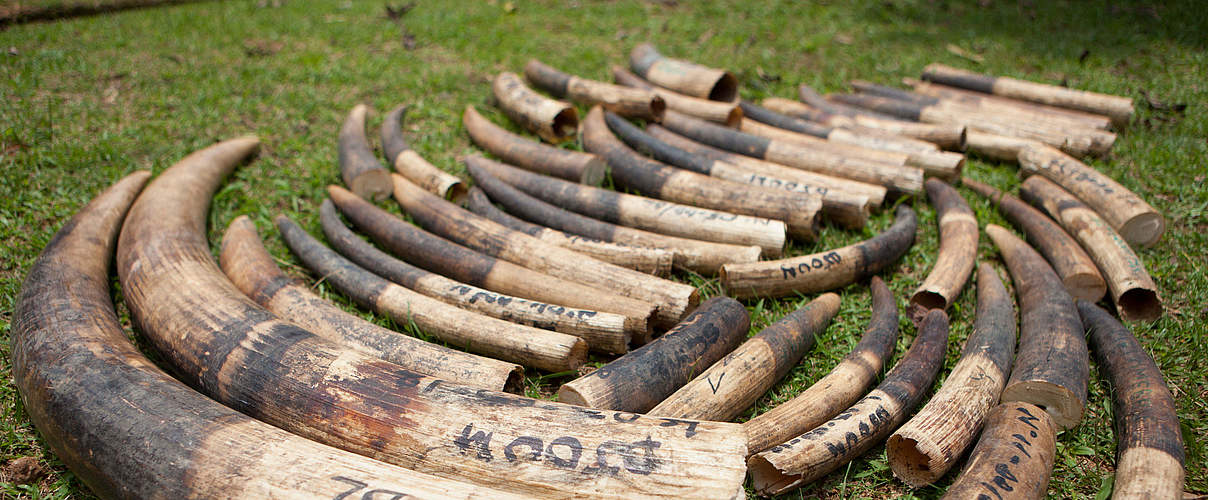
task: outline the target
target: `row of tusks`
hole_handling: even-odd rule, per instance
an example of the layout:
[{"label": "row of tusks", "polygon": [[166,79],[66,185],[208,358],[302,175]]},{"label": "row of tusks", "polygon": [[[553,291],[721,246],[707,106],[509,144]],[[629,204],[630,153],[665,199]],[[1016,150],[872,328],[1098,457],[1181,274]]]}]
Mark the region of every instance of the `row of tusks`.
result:
[{"label": "row of tusks", "polygon": [[[917,224],[912,210],[900,205],[893,226],[865,242],[813,255],[757,263],[758,255],[778,256],[785,233],[810,238],[818,220],[794,218],[807,206],[770,191],[744,195],[779,213],[733,214],[594,188],[606,161],[617,183],[664,199],[679,191],[721,204],[710,208],[742,208],[743,197],[689,178],[630,149],[709,176],[732,167],[724,153],[675,134],[766,155],[777,143],[669,113],[645,131],[597,107],[584,120],[584,143],[595,155],[548,148],[503,131],[469,108],[464,120],[473,140],[510,163],[563,178],[545,177],[481,157],[466,163],[481,190],[455,191],[458,184],[406,147],[396,109],[383,126],[383,147],[401,175],[386,174],[389,192],[425,231],[336,186],[319,212],[330,250],[284,216],[275,221],[288,246],[309,269],[362,306],[488,358],[437,346],[367,324],[286,278],[262,246],[249,219],[235,219],[224,238],[219,270],[203,236],[210,194],[259,141],[237,138],[194,153],[166,172],[133,201],[148,175],[134,173],[88,206],[60,232],[32,270],[20,298],[13,331],[15,373],[28,409],[58,455],[101,494],[140,496],[176,491],[188,495],[472,496],[533,495],[724,497],[739,495],[748,472],[758,493],[780,493],[820,478],[886,438],[894,472],[912,485],[930,484],[953,466],[983,427],[981,440],[949,495],[1042,496],[1052,464],[1056,431],[1077,425],[1086,401],[1088,362],[1083,326],[1116,390],[1117,417],[1123,420],[1116,490],[1182,491],[1182,448],[1172,402],[1158,370],[1123,325],[1079,295],[1077,308],[1063,281],[1035,251],[1000,227],[987,227],[1014,277],[1023,322],[1016,357],[1014,309],[995,271],[984,263],[978,271],[978,321],[958,363],[935,398],[903,426],[942,366],[948,338],[946,309],[965,286],[975,264],[979,228],[970,208],[952,187],[933,178],[924,185],[938,215],[941,244],[934,270],[911,299],[910,315],[919,329],[913,346],[873,391],[866,392],[894,350],[898,309],[886,285],[873,276],[873,316],[863,340],[831,373],[796,397],[741,425],[721,422],[737,417],[800,361],[838,309],[838,296],[826,293],[751,337],[745,308],[729,297],[697,303],[696,289],[581,255],[575,242],[610,243],[615,248],[662,248],[650,261],[620,261],[657,275],[657,258],[683,269],[718,273],[733,296],[773,296],[829,290],[871,276],[898,259],[913,242]],[[549,371],[574,370],[590,349],[623,354],[632,342],[642,347],[562,387],[558,404],[497,391],[518,389],[521,364]],[[106,268],[119,229],[117,268],[134,325],[192,387],[226,407],[173,382],[125,342],[108,297]],[[345,183],[371,198],[379,170],[363,132],[364,108],[355,108],[340,133],[340,154]],[[593,85],[530,63],[529,79],[558,94]],[[840,214],[843,201],[876,193],[811,197],[814,212]],[[649,79],[662,59],[643,49],[632,66]],[[363,241],[340,220],[340,213],[377,243],[406,263]],[[762,239],[758,227],[777,227],[782,241]],[[803,181],[802,194],[840,192]],[[692,239],[716,221],[713,242]],[[447,201],[467,197],[474,214]],[[652,327],[675,327],[651,343]],[[886,179],[878,188],[912,192]]]}]

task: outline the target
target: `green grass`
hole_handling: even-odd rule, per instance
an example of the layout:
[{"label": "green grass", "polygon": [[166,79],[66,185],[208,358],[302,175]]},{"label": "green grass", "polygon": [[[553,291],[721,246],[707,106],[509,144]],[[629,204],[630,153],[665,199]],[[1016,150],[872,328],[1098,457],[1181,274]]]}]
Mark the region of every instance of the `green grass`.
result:
[{"label": "green grass", "polygon": [[[291,1],[276,9],[250,1],[202,3],[47,23],[12,26],[0,33],[0,234],[4,249],[0,257],[0,464],[19,456],[40,456],[53,472],[31,487],[0,482],[0,496],[89,497],[89,493],[50,453],[29,422],[11,380],[7,338],[13,303],[26,270],[60,224],[102,188],[134,169],[162,170],[189,152],[223,138],[254,132],[265,141],[260,157],[235,173],[216,197],[210,221],[212,243],[235,215],[250,214],[276,256],[294,263],[272,229],[271,216],[285,212],[317,234],[317,207],[326,184],[338,182],[334,137],[345,112],[361,101],[381,111],[403,102],[413,104],[407,125],[414,148],[436,165],[464,176],[457,159],[474,150],[460,126],[460,110],[472,103],[499,124],[508,121],[488,105],[489,79],[500,70],[518,71],[530,56],[585,77],[608,79],[610,64],[623,64],[632,45],[649,40],[664,52],[735,71],[745,98],[793,97],[798,82],[834,92],[854,77],[891,85],[933,61],[995,73],[1138,98],[1138,120],[1120,137],[1111,160],[1094,163],[1167,215],[1168,233],[1157,246],[1139,252],[1160,288],[1167,313],[1157,322],[1132,325],[1173,389],[1188,451],[1188,491],[1208,492],[1204,447],[1208,434],[1208,399],[1205,331],[1208,327],[1208,284],[1203,261],[1208,229],[1206,96],[1208,18],[1202,6],[1189,1],[1150,6],[1142,2],[927,2],[922,0],[744,6],[719,2],[514,2],[422,2],[399,22],[386,19],[382,2]],[[1115,453],[1108,388],[1093,365],[1087,414],[1081,426],[1061,435],[1050,496],[1092,498],[1110,485]],[[867,287],[860,283],[842,290],[842,311],[814,351],[744,419],[792,396],[828,371],[856,343],[870,314]],[[851,465],[788,497],[939,497],[952,474],[936,486],[913,491],[891,477],[881,446]],[[910,200],[921,215],[918,242],[886,275],[901,305],[930,269],[937,247],[934,214],[923,200]],[[888,225],[893,211],[885,210],[863,232],[827,228],[818,244],[795,244],[792,252],[808,252],[865,239]],[[943,378],[971,327],[975,301],[970,288],[953,307],[953,331]],[[973,160],[966,174],[1008,190],[1018,184],[1014,167]],[[807,299],[749,301],[755,327],[765,326]],[[529,372],[528,394],[548,396],[565,379]],[[982,223],[1008,225],[988,203],[962,188]],[[1144,105],[1143,93],[1162,103],[1187,103],[1186,115],[1157,112]],[[977,66],[944,49],[950,43],[986,58]],[[1003,268],[991,243],[983,237],[979,256]],[[897,357],[908,345],[915,331],[904,321]],[[682,277],[716,295],[716,280]],[[347,306],[349,302],[319,287],[329,297]]]}]

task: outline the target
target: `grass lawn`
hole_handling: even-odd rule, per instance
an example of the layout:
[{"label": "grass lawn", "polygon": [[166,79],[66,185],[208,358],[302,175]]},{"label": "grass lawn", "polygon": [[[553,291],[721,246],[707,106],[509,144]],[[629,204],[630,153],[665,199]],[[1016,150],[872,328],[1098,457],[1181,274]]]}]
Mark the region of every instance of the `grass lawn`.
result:
[{"label": "grass lawn", "polygon": [[[475,150],[459,124],[463,106],[474,104],[497,123],[509,122],[488,104],[491,76],[502,70],[519,71],[530,56],[580,76],[607,80],[611,64],[623,64],[632,45],[650,40],[664,53],[734,70],[745,98],[794,97],[798,82],[835,92],[853,78],[892,84],[934,62],[1137,98],[1139,118],[1120,136],[1111,159],[1094,163],[1167,215],[1168,232],[1158,244],[1139,253],[1160,288],[1167,312],[1159,321],[1131,325],[1169,380],[1187,443],[1187,490],[1208,494],[1205,446],[1208,442],[1208,340],[1208,289],[1203,250],[1208,242],[1208,129],[1204,106],[1208,89],[1208,11],[1195,2],[948,2],[912,1],[784,3],[776,5],[665,0],[642,2],[421,2],[399,20],[390,20],[381,1],[239,1],[188,4],[48,23],[17,25],[0,32],[0,406],[0,465],[21,455],[39,457],[49,474],[29,486],[0,481],[0,496],[89,497],[88,490],[49,453],[28,419],[11,379],[8,336],[14,300],[28,267],[63,221],[103,188],[133,169],[162,170],[191,151],[223,138],[254,132],[265,142],[260,157],[234,174],[214,199],[210,236],[215,244],[228,221],[249,213],[281,261],[294,263],[269,222],[276,213],[287,213],[318,235],[318,205],[327,184],[339,182],[335,138],[344,114],[358,101],[373,105],[372,136],[384,110],[402,102],[413,105],[406,128],[415,149],[441,168],[465,175],[458,158]],[[1061,435],[1050,495],[1061,498],[1103,498],[1110,489],[1115,455],[1110,389],[1092,365],[1088,409],[1082,425]],[[797,369],[758,403],[757,412],[789,398],[824,374],[855,344],[869,317],[870,298],[864,283],[844,288],[840,315]],[[912,491],[891,476],[882,446],[847,467],[788,497],[939,497],[954,473],[935,486]],[[938,244],[934,213],[923,199],[906,200],[919,210],[921,230],[914,248],[885,275],[902,306],[933,265]],[[827,228],[818,244],[793,244],[793,254],[840,246],[874,235],[889,224],[893,210],[882,210],[863,232]],[[940,385],[971,328],[976,295],[971,285],[952,308],[953,332]],[[1018,185],[1014,166],[971,160],[965,174],[1008,190]],[[756,328],[769,324],[809,298],[747,302]],[[985,200],[962,188],[981,222],[1009,226]],[[564,379],[529,372],[528,392],[548,398]],[[983,236],[979,256],[1006,271],[989,239]],[[716,281],[681,275],[711,296],[720,292]],[[914,330],[904,320],[897,358],[913,338]],[[973,63],[956,52],[982,55],[984,63]],[[1185,114],[1163,110],[1178,103],[1187,103]],[[322,293],[346,306],[349,302],[320,286]]]}]

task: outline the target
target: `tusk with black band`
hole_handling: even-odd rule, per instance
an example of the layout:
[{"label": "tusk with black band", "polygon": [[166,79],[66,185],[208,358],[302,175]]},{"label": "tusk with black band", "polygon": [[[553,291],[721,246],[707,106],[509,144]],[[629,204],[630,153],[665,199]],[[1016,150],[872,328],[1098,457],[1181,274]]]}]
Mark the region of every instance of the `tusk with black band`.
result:
[{"label": "tusk with black band", "polygon": [[[621,185],[648,195],[675,202],[734,213],[784,221],[791,236],[806,240],[816,240],[819,231],[821,202],[816,198],[757,188],[742,184],[712,178],[697,173],[671,167],[643,156],[627,146],[614,135],[605,121],[604,111],[597,107],[590,111],[584,121],[583,132],[584,147],[604,157],[610,164],[614,181]],[[682,116],[673,112],[669,115]]]},{"label": "tusk with black band", "polygon": [[925,68],[922,75],[922,80],[983,92],[994,95],[1104,115],[1110,117],[1116,125],[1126,125],[1134,114],[1133,102],[1129,98],[1037,83],[1006,77],[997,77],[979,74],[939,64],[934,62]]},{"label": "tusk with black band", "polygon": [[344,183],[350,190],[367,199],[382,200],[389,196],[391,187],[389,171],[382,167],[373,152],[365,135],[365,118],[370,109],[362,104],[358,104],[350,111],[341,128],[338,139],[338,153],[341,176]]},{"label": "tusk with black band", "polygon": [[561,386],[558,391],[559,401],[586,407],[641,413],[647,412],[690,380],[697,374],[737,347],[746,337],[750,326],[748,313],[741,303],[727,297],[715,297],[704,302],[681,322],[662,336],[594,371]]},{"label": "tusk with black band", "polygon": [[993,267],[984,263],[978,267],[978,292],[976,321],[962,351],[961,358],[953,368],[941,387],[922,409],[888,439],[886,448],[889,463],[895,475],[915,489],[930,484],[942,477],[962,456],[979,432],[986,416],[997,402],[1009,374],[1015,348],[1017,327],[1015,310],[1010,296]]},{"label": "tusk with black band", "polygon": [[716,421],[730,421],[740,415],[789,372],[814,345],[815,336],[822,333],[838,310],[840,299],[837,294],[827,293],[799,308],[768,326],[665,399],[647,413],[653,415]]},{"label": "tusk with black band", "polygon": [[954,151],[964,151],[966,128],[961,126],[921,123],[894,119],[879,118],[862,114],[846,115],[829,113],[799,101],[774,97],[769,97],[762,100],[760,104],[771,111],[810,122],[814,122],[839,129],[873,130],[916,139],[932,143],[943,149]]},{"label": "tusk with black band", "polygon": [[564,97],[581,104],[591,106],[599,105],[624,116],[653,121],[661,121],[667,106],[662,98],[650,91],[581,78],[561,72],[536,60],[530,60],[525,67],[525,76],[532,83],[558,97]]},{"label": "tusk with black band", "polygon": [[575,252],[551,245],[478,216],[424,191],[400,176],[395,176],[395,199],[420,225],[455,242],[552,276],[598,288],[601,292],[610,291],[631,299],[654,305],[656,309],[655,318],[664,325],[674,325],[698,304],[699,298],[696,288],[599,261]]},{"label": "tusk with black band", "polygon": [[1121,236],[1096,213],[1068,192],[1041,176],[1031,176],[1023,182],[1020,193],[1023,200],[1042,209],[1051,216],[1082,245],[1102,273],[1106,281],[1110,297],[1125,320],[1154,320],[1162,315],[1163,310],[1156,286],[1140,259]]},{"label": "tusk with black band", "polygon": [[1082,418],[1086,401],[1089,364],[1086,343],[1073,301],[1051,268],[1035,250],[1002,227],[990,224],[985,229],[1000,251],[1010,270],[1020,309],[1020,338],[1013,369],[1001,396],[1003,402],[1024,401],[1046,410],[1061,430],[1073,428]]},{"label": "tusk with black band", "polygon": [[672,254],[673,263],[676,267],[707,275],[715,275],[723,264],[731,262],[756,262],[761,252],[760,247],[723,244],[665,235],[608,223],[570,212],[531,196],[498,177],[505,176],[510,180],[521,182],[534,189],[543,179],[527,182],[524,178],[530,174],[484,158],[468,157],[465,161],[468,169],[481,188],[509,210],[525,218],[577,234],[606,241],[664,249]]},{"label": "tusk with black band", "polygon": [[225,274],[244,294],[282,319],[292,322],[330,341],[417,372],[471,386],[500,391],[517,392],[523,388],[523,368],[516,364],[466,353],[424,341],[383,328],[348,313],[316,295],[306,286],[285,275],[278,267],[263,245],[254,225],[246,215],[232,220],[223,236],[220,255],[220,264]]},{"label": "tusk with black band", "polygon": [[710,100],[694,97],[676,92],[666,88],[657,86],[637,75],[619,66],[612,66],[612,73],[615,81],[620,85],[652,91],[664,100],[668,109],[673,110],[702,119],[723,124],[731,127],[736,126],[743,116],[742,111],[736,103]]},{"label": "tusk with black band", "polygon": [[738,97],[737,80],[729,71],[711,68],[680,59],[664,57],[649,42],[634,46],[629,58],[630,66],[636,74],[656,85],[690,96],[710,100],[732,102]]},{"label": "tusk with black band", "polygon": [[1029,117],[1034,120],[1055,120],[1109,131],[1112,127],[1111,118],[1104,115],[1013,99],[910,78],[904,78],[902,82],[913,88],[914,92],[986,111],[1011,113]]},{"label": "tusk with black band", "polygon": [[781,494],[812,482],[856,458],[881,441],[904,420],[930,387],[934,378],[943,362],[949,329],[946,314],[941,310],[931,310],[921,323],[918,335],[910,348],[877,388],[827,423],[788,441],[752,456],[748,460],[749,473],[755,490],[763,495]]},{"label": "tusk with black band", "polygon": [[[511,229],[525,233],[547,243],[587,255],[602,261],[661,277],[666,277],[670,275],[674,255],[671,251],[658,248],[626,245],[578,235],[530,223],[504,212],[495,206],[483,190],[477,186],[471,189],[467,198],[466,208],[472,212]],[[475,175],[471,175],[482,185],[480,178],[484,174]]]},{"label": "tusk with black band", "polygon": [[593,154],[552,147],[512,133],[486,119],[472,106],[467,106],[463,115],[463,124],[474,143],[485,150],[509,163],[537,172],[584,184],[597,186],[601,184],[607,169],[606,161]]},{"label": "tusk with black band", "polygon": [[577,110],[570,104],[545,97],[529,88],[516,73],[502,72],[493,80],[492,89],[500,108],[515,122],[527,130],[536,134],[546,141],[555,144],[564,142],[576,136],[579,122]]},{"label": "tusk with black band", "polygon": [[946,309],[957,299],[972,273],[976,261],[979,236],[978,222],[973,212],[958,191],[947,183],[930,178],[926,183],[928,198],[935,209],[940,243],[934,266],[924,281],[911,297],[910,317],[916,320],[922,319],[928,309]]},{"label": "tusk with black band", "polygon": [[859,343],[826,375],[792,399],[776,406],[770,410],[742,424],[748,437],[748,453],[754,454],[768,449],[823,424],[864,395],[893,353],[898,336],[898,310],[892,293],[880,278],[874,276],[870,281],[870,293],[872,298],[871,319]]},{"label": "tusk with black band", "polygon": [[722,267],[720,274],[721,281],[727,293],[737,298],[778,297],[799,293],[814,293],[839,288],[879,272],[898,260],[912,245],[917,227],[917,219],[914,211],[905,205],[899,205],[893,224],[881,234],[859,243],[814,254],[769,261],[741,264],[727,264]]},{"label": "tusk with black band", "polygon": [[[470,387],[428,377],[332,344],[261,309],[229,283],[213,261],[204,236],[207,207],[222,178],[259,143],[253,137],[224,142],[186,157],[151,183],[130,211],[119,242],[117,267],[133,322],[181,377],[220,402],[301,435],[422,472],[544,498],[593,495],[627,498],[657,490],[670,498],[730,496],[741,486],[744,476],[745,437],[738,425],[684,420],[668,423],[667,419],[585,409]],[[543,454],[532,456],[539,445]]]},{"label": "tusk with black band", "polygon": [[381,128],[382,148],[388,163],[392,164],[397,172],[432,193],[455,202],[462,200],[466,193],[466,186],[459,178],[440,169],[428,162],[410,148],[403,134],[402,123],[408,106],[401,105],[388,113],[384,118]]},{"label": "tusk with black band", "polygon": [[1008,220],[1022,231],[1030,242],[1047,260],[1061,279],[1067,291],[1076,299],[1098,301],[1106,293],[1106,284],[1097,267],[1080,245],[1059,225],[1043,213],[1019,199],[980,182],[964,178],[962,184],[990,200]]}]

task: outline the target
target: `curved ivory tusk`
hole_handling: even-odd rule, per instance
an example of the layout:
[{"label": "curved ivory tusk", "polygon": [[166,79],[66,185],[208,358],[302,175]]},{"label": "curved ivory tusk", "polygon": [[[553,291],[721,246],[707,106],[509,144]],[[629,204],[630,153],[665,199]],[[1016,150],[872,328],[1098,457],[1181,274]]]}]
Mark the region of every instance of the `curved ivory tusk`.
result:
[{"label": "curved ivory tusk", "polygon": [[1027,175],[1038,174],[1059,185],[1076,196],[1098,214],[1131,245],[1151,246],[1159,240],[1165,229],[1164,219],[1160,213],[1133,192],[1098,170],[1090,167],[1054,148],[1039,145],[1021,150],[1019,156],[1020,172]]},{"label": "curved ivory tusk", "polygon": [[689,96],[717,101],[732,102],[738,97],[737,79],[728,71],[708,67],[679,59],[665,57],[649,43],[643,43],[634,47],[630,54],[630,65],[634,72],[652,83]]},{"label": "curved ivory tusk", "polygon": [[1006,77],[997,77],[979,74],[939,64],[934,62],[926,67],[922,75],[922,80],[983,92],[990,94],[1049,105],[1094,113],[1111,117],[1114,123],[1121,125],[1128,123],[1134,113],[1132,100],[1128,98],[1037,83]]},{"label": "curved ivory tusk", "polygon": [[[668,423],[666,419],[574,407],[475,388],[427,377],[337,346],[291,324],[280,321],[242,295],[223,276],[210,255],[204,236],[207,204],[222,178],[258,144],[254,139],[236,139],[194,153],[160,175],[132,207],[119,243],[117,266],[133,321],[182,377],[222,403],[304,436],[422,472],[544,498],[593,495],[627,498],[657,492],[671,498],[732,496],[744,479],[744,436],[739,425],[685,420]],[[274,455],[272,468],[283,466]],[[230,475],[215,479],[230,484]]]},{"label": "curved ivory tusk", "polygon": [[929,124],[892,119],[884,119],[871,116],[857,114],[853,116],[838,115],[824,112],[804,103],[783,98],[769,97],[761,101],[762,106],[772,111],[792,117],[833,127],[837,129],[860,128],[879,131],[929,142],[947,150],[961,151],[965,149],[966,128],[962,126]]},{"label": "curved ivory tusk", "polygon": [[612,66],[612,73],[616,82],[621,85],[652,91],[664,100],[668,109],[706,120],[723,124],[727,126],[737,126],[743,115],[742,111],[736,103],[710,100],[687,95],[662,87],[657,86],[637,75],[619,66]]},{"label": "curved ivory tusk", "polygon": [[823,424],[864,395],[892,354],[898,337],[898,312],[892,293],[880,278],[874,276],[870,281],[872,312],[868,327],[858,344],[825,376],[793,398],[744,423],[743,427],[748,437],[748,453],[754,454],[768,449]]},{"label": "curved ivory tusk", "polygon": [[1003,402],[1022,401],[1034,404],[1047,411],[1062,431],[1076,426],[1082,417],[1086,400],[1089,367],[1086,344],[1073,302],[1056,275],[1041,256],[1020,239],[1001,227],[991,224],[985,229],[1000,251],[1010,271],[1018,299],[1020,311],[1020,336],[1018,349],[1011,375],[1001,396]]},{"label": "curved ivory tusk", "polygon": [[756,491],[764,495],[781,494],[814,481],[857,457],[879,442],[903,421],[929,388],[943,361],[949,329],[946,314],[941,310],[931,310],[923,320],[913,345],[889,373],[878,387],[827,423],[793,439],[748,458],[749,473]]},{"label": "curved ivory tusk", "polygon": [[219,263],[229,279],[246,295],[276,315],[333,342],[417,372],[475,387],[516,392],[523,388],[523,368],[518,365],[450,349],[377,326],[350,314],[316,295],[307,288],[283,274],[264,247],[253,223],[244,215],[233,220],[223,236]]},{"label": "curved ivory tusk", "polygon": [[510,72],[502,72],[493,80],[492,89],[500,107],[513,121],[551,143],[561,143],[576,136],[579,122],[577,110],[571,104],[547,98],[527,87],[517,74]]},{"label": "curved ivory tusk", "polygon": [[770,325],[672,394],[647,413],[653,415],[719,421],[729,421],[740,415],[789,372],[814,345],[816,335],[824,331],[839,308],[839,295],[826,293]]},{"label": "curved ivory tusk", "polygon": [[589,106],[601,105],[612,111],[624,116],[661,122],[667,105],[655,92],[627,87],[577,77],[559,71],[536,60],[529,60],[524,69],[526,78],[535,85],[559,97],[565,97],[575,102]]},{"label": "curved ivory tusk", "polygon": [[920,169],[893,165],[821,151],[815,151],[797,144],[764,138],[702,121],[670,111],[665,118],[663,125],[670,130],[694,140],[723,149],[805,170],[881,185],[900,192],[915,194],[922,192],[923,174]]},{"label": "curved ivory tusk", "polygon": [[[412,282],[418,288],[429,289],[439,296],[443,284],[436,277],[442,275],[462,283],[480,287],[506,295],[495,301],[498,316],[514,321],[521,318],[545,322],[541,317],[510,312],[511,296],[526,298],[541,302],[516,303],[516,307],[531,307],[539,312],[556,304],[580,310],[561,311],[557,305],[551,313],[574,312],[576,318],[596,317],[591,312],[598,311],[620,315],[625,318],[624,328],[639,337],[649,337],[654,307],[643,302],[612,294],[581,284],[560,279],[482,254],[427,232],[340,188],[333,186],[328,189],[332,201],[353,224],[386,250],[419,267],[433,272],[432,285],[420,286],[429,279],[417,276],[414,281],[391,268],[396,267],[370,253],[363,259],[356,253],[348,252],[350,258],[382,275],[398,281],[405,286]],[[458,297],[446,297],[441,300],[450,300],[478,302],[476,291],[458,286],[454,291]],[[463,288],[469,297],[459,296]],[[448,283],[449,289],[461,283]],[[366,244],[359,247],[372,248]]]},{"label": "curved ivory tusk", "polygon": [[862,107],[854,106],[828,99],[806,84],[799,84],[798,89],[798,97],[800,101],[822,112],[834,115],[852,117],[866,116],[884,120],[901,121],[903,118]]},{"label": "curved ivory tusk", "polygon": [[[629,207],[642,209],[646,199],[599,189],[598,193],[580,192],[580,186],[538,176],[480,157],[467,157],[464,162],[479,186],[509,210],[525,218],[567,231],[602,240],[665,249],[673,254],[673,262],[676,267],[707,275],[715,275],[723,264],[731,262],[756,262],[761,254],[760,247],[725,244],[666,235],[612,224],[568,211],[529,195],[524,190],[540,194],[552,193],[551,200],[563,195],[572,197],[574,202],[587,204],[593,215],[611,215],[617,218],[624,216],[625,200],[630,197],[636,202]],[[689,211],[677,210],[638,210],[635,221],[658,220],[665,218],[678,218],[682,215],[704,220],[694,208],[686,207]],[[689,226],[685,224],[680,227],[707,233],[707,224]],[[659,206],[662,202],[651,200],[649,206]],[[617,199],[623,203],[609,203],[608,199]]]},{"label": "curved ivory tusk", "polygon": [[379,200],[384,199],[390,195],[390,174],[377,160],[366,138],[364,128],[366,115],[369,111],[368,107],[359,103],[350,111],[343,124],[339,133],[338,146],[339,162],[342,180],[348,188],[359,195],[368,199]]},{"label": "curved ivory tusk", "polygon": [[742,169],[741,173],[749,178],[738,178],[743,183],[794,190],[780,185],[780,183],[796,183],[804,186],[803,190],[821,193],[824,197],[824,212],[826,208],[825,198],[834,192],[849,196],[866,196],[869,200],[869,205],[874,207],[882,204],[887,193],[887,188],[881,186],[794,168],[715,148],[689,139],[656,124],[648,124],[645,130],[651,137],[688,152],[714,161],[714,169],[720,168],[724,163],[727,169]]},{"label": "curved ivory tusk", "polygon": [[605,120],[603,110],[594,107],[585,118],[583,130],[584,147],[604,157],[610,164],[614,181],[642,193],[676,202],[734,213],[784,221],[791,236],[812,241],[818,236],[821,202],[816,198],[755,188],[747,185],[712,178],[697,173],[671,167],[645,157],[629,148],[613,134]]},{"label": "curved ivory tusk", "polygon": [[1063,189],[1041,176],[1031,176],[1023,182],[1020,193],[1023,200],[1043,209],[1077,240],[1090,256],[1105,278],[1111,298],[1123,318],[1127,320],[1154,320],[1162,315],[1163,310],[1156,286],[1141,260],[1117,232],[1096,213]]},{"label": "curved ivory tusk", "polygon": [[512,133],[496,125],[480,115],[473,106],[467,106],[463,115],[463,124],[474,143],[507,162],[533,171],[588,185],[600,185],[608,168],[604,160],[593,154],[553,147],[540,143]]},{"label": "curved ivory tusk", "polygon": [[[534,174],[480,157],[468,157],[465,161],[477,171],[485,171],[510,186],[559,210],[522,211],[519,204],[507,207],[528,218],[573,231],[590,231],[588,236],[637,244],[669,248],[686,256],[684,267],[701,268],[712,275],[724,261],[752,262],[758,259],[760,252],[777,253],[782,250],[785,239],[784,222],[710,210],[599,188],[582,186]],[[554,214],[569,217],[564,223],[542,217]],[[607,226],[601,226],[590,219],[604,220]],[[591,218],[577,217],[564,211],[571,211]],[[752,256],[750,249],[753,245],[756,250]],[[689,266],[689,260],[698,262]]]},{"label": "curved ivory tusk", "polygon": [[240,414],[184,386],[150,362],[130,342],[118,321],[109,292],[109,267],[122,218],[151,173],[142,170],[129,175],[97,197],[62,228],[31,269],[17,301],[11,330],[13,374],[26,410],[54,453],[97,495],[108,498],[164,496],[178,498],[247,497],[299,498],[329,497],[364,490],[400,495],[471,498],[480,496],[520,498],[511,494],[422,474],[316,443]]},{"label": "curved ivory tusk", "polygon": [[976,319],[973,332],[966,341],[960,360],[953,368],[941,387],[924,407],[887,440],[888,461],[895,475],[914,488],[930,484],[944,475],[964,453],[978,433],[987,414],[997,402],[1009,374],[1016,341],[1016,315],[1010,296],[993,267],[984,263],[978,267],[978,297]]},{"label": "curved ivory tusk", "polygon": [[748,313],[741,303],[725,297],[715,297],[704,302],[682,322],[657,339],[586,375],[562,385],[558,391],[559,401],[586,407],[633,412],[646,412],[688,382],[693,376],[731,351],[745,339],[750,326]]},{"label": "curved ivory tusk", "polygon": [[552,276],[598,288],[600,296],[613,291],[625,298],[656,306],[655,319],[665,324],[675,324],[700,302],[697,290],[692,286],[659,278],[599,261],[575,252],[541,242],[527,235],[482,218],[420,189],[401,177],[395,176],[395,199],[419,224],[455,242]]},{"label": "curved ivory tusk", "polygon": [[1016,99],[1006,98],[926,81],[904,78],[903,82],[912,87],[915,93],[933,97],[941,101],[947,101],[988,112],[1008,113],[1038,121],[1051,121],[1106,130],[1112,129],[1112,122],[1110,118],[1103,115],[1029,102]]},{"label": "curved ivory tusk", "polygon": [[397,172],[432,193],[455,202],[460,202],[465,196],[467,188],[459,178],[441,170],[427,161],[410,148],[403,134],[402,121],[408,108],[401,104],[386,115],[381,126],[381,138],[383,150],[388,163],[392,164]]},{"label": "curved ivory tusk", "polygon": [[[471,189],[467,201],[466,208],[472,212],[511,229],[525,233],[547,243],[581,253],[602,261],[661,277],[669,277],[673,259],[673,252],[658,248],[627,245],[582,236],[530,223],[504,212],[495,206],[483,190],[477,186]],[[480,171],[478,175],[471,174],[480,185],[484,183],[479,178],[485,176]]]},{"label": "curved ivory tusk", "polygon": [[[613,132],[632,149],[651,156],[656,160],[696,173],[772,191],[784,191],[801,196],[813,197],[821,199],[823,214],[849,228],[863,227],[871,211],[871,205],[867,197],[837,191],[833,193],[824,188],[789,181],[785,179],[771,179],[733,165],[691,153],[660,140],[618,116],[606,113],[605,120]],[[768,257],[779,257],[774,254]]]},{"label": "curved ivory tusk", "polygon": [[1043,213],[1017,198],[985,184],[966,178],[961,183],[966,187],[990,199],[1007,219],[1023,231],[1027,238],[1052,266],[1062,281],[1066,289],[1073,298],[1097,301],[1104,296],[1106,286],[1104,280],[1095,264],[1078,243],[1055,222]]},{"label": "curved ivory tusk", "polygon": [[1055,458],[1057,429],[1050,416],[1043,409],[1024,402],[1009,402],[998,405],[990,412],[983,432],[972,452],[966,466],[942,498],[952,500],[975,498],[990,498],[1008,500],[1038,500],[1044,498]]},{"label": "curved ivory tusk", "polygon": [[961,293],[973,271],[977,255],[979,232],[977,219],[967,203],[955,188],[944,182],[930,178],[926,183],[928,197],[936,212],[940,243],[934,267],[922,284],[911,297],[910,315],[916,320],[921,320],[928,309],[947,309]]},{"label": "curved ivory tusk", "polygon": [[914,211],[905,205],[899,205],[894,223],[881,234],[859,243],[819,253],[782,259],[745,264],[727,264],[722,267],[720,274],[721,281],[727,293],[737,298],[776,297],[799,293],[813,293],[835,289],[877,273],[897,261],[913,243],[917,227],[917,219]]},{"label": "curved ivory tusk", "polygon": [[293,254],[314,274],[351,298],[362,307],[387,315],[400,324],[412,323],[418,328],[438,339],[489,356],[553,372],[575,369],[585,361],[587,348],[616,353],[626,352],[630,336],[620,331],[583,333],[585,344],[573,336],[511,323],[464,310],[392,283],[357,266],[316,240],[287,217],[280,215],[274,219],[279,232]]},{"label": "curved ivory tusk", "polygon": [[1114,143],[1115,134],[1101,130],[1085,127],[1067,127],[1021,120],[986,112],[979,112],[957,107],[934,105],[923,105],[910,102],[868,95],[835,94],[830,96],[831,100],[888,114],[898,118],[929,123],[962,125],[984,132],[1042,142],[1079,156],[1094,155],[1101,156],[1106,154]]},{"label": "curved ivory tusk", "polygon": [[1175,405],[1161,372],[1131,332],[1107,312],[1090,302],[1079,300],[1077,305],[1098,365],[1111,383],[1117,433],[1117,460],[1112,498],[1180,498],[1183,493],[1185,453]]}]

